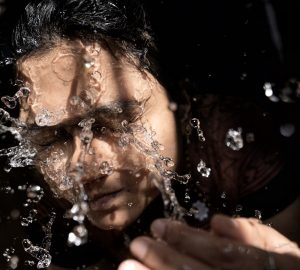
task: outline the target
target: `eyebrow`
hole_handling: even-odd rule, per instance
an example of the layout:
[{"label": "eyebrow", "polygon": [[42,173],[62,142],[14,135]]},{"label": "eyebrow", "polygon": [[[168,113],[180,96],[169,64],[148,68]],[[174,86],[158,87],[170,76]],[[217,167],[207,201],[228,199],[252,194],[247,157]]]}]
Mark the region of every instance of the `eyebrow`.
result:
[{"label": "eyebrow", "polygon": [[105,124],[102,126],[108,126],[112,124],[116,124],[115,122],[121,119],[132,121],[139,119],[143,112],[143,106],[146,101],[140,102],[133,100],[120,100],[112,102],[102,105],[93,109],[89,111],[83,115],[76,115],[70,119],[68,119],[56,125],[52,126],[38,126],[36,123],[27,125],[27,128],[32,131],[37,129],[37,131],[42,129],[55,130],[65,126],[73,126],[78,125],[78,123],[85,119],[91,118],[95,118],[96,122],[99,122]]}]

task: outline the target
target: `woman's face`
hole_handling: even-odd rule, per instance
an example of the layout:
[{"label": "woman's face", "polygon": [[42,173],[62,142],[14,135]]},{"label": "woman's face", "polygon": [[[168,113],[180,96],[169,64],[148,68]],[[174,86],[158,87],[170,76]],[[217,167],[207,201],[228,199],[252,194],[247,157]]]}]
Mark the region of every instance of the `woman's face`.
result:
[{"label": "woman's face", "polygon": [[[82,184],[87,195],[90,209],[88,217],[93,224],[102,229],[122,229],[136,219],[150,202],[159,194],[151,179],[151,173],[154,169],[155,157],[163,156],[172,158],[176,165],[177,151],[176,124],[173,112],[168,109],[169,102],[165,90],[152,75],[145,71],[141,71],[134,65],[136,59],[113,54],[108,48],[98,44],[84,45],[79,42],[62,42],[56,47],[41,54],[22,59],[19,64],[19,73],[24,85],[31,90],[29,98],[22,104],[20,119],[28,124],[27,137],[38,150],[37,166],[52,189],[60,196],[74,203],[76,195],[77,180]],[[158,150],[159,146],[158,142],[164,146],[164,150]]]}]

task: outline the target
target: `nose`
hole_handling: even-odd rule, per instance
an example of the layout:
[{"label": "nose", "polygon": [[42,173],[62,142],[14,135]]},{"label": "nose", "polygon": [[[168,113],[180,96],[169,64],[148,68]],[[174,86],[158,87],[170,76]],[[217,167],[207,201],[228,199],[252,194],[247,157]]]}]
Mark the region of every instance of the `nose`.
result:
[{"label": "nose", "polygon": [[[92,138],[89,145],[89,149],[86,149],[81,131],[81,129],[72,132],[72,142],[69,148],[69,155],[68,160],[67,171],[69,175],[77,174],[79,172],[78,170],[82,169],[84,174],[80,177],[82,182],[88,182],[94,179],[98,179],[102,177],[106,176],[112,173],[115,168],[113,167],[118,164],[116,151],[114,149],[112,141],[95,137]],[[77,166],[84,166],[81,168]]]},{"label": "nose", "polygon": [[68,151],[69,151],[68,170],[69,174],[70,173],[78,171],[78,166],[85,165],[81,163],[86,163],[86,157],[85,153],[86,149],[85,149],[82,141],[82,137],[80,131],[81,130],[76,129],[71,132],[72,137],[72,141]]}]

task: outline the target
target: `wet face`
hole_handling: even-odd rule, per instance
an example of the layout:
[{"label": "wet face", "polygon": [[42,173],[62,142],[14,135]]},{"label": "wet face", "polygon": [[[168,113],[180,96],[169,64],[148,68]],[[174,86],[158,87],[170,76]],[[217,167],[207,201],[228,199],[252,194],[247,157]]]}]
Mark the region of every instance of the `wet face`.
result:
[{"label": "wet face", "polygon": [[165,90],[151,74],[136,67],[136,60],[113,53],[105,46],[98,44],[83,45],[79,42],[61,42],[57,47],[37,55],[21,60],[19,64],[20,77],[31,91],[29,98],[22,104],[20,119],[29,125],[27,137],[38,150],[36,165],[54,192],[72,202],[76,201],[81,186],[88,196],[90,210],[88,217],[93,224],[102,229],[121,229],[135,220],[158,194],[152,178],[155,173],[155,160],[162,156],[172,158],[176,164],[177,151],[175,119],[173,113],[168,108],[169,103]]}]

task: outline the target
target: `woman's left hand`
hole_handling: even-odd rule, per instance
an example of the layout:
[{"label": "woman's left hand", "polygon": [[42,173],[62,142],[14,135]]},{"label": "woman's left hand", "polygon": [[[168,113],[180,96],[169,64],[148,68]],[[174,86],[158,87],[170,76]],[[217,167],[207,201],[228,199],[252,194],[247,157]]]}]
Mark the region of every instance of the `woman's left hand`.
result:
[{"label": "woman's left hand", "polygon": [[153,235],[156,240],[148,237],[138,237],[131,243],[130,247],[132,254],[140,261],[131,260],[127,260],[120,265],[119,270],[132,269],[141,270],[152,269],[167,270],[171,269],[190,270],[197,270],[226,269],[235,270],[272,269],[273,259],[267,251],[248,245],[243,244],[234,240],[222,237],[212,232],[208,232],[200,229],[193,228],[179,222],[165,219],[155,220],[151,227]]}]

